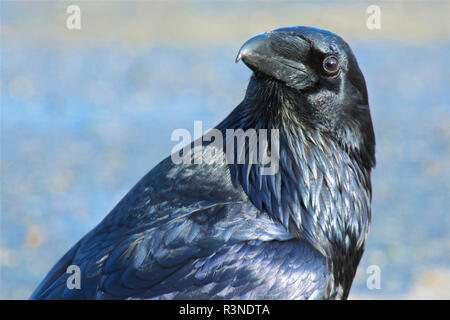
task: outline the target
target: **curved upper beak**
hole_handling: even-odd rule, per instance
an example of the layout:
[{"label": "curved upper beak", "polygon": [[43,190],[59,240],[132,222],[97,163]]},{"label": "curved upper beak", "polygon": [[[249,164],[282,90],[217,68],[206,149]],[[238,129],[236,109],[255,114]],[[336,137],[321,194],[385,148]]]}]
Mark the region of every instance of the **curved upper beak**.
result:
[{"label": "curved upper beak", "polygon": [[257,56],[271,56],[273,53],[270,48],[267,34],[260,34],[246,41],[242,46],[239,51],[235,61],[237,63],[244,58],[249,59],[250,57],[257,58]]},{"label": "curved upper beak", "polygon": [[249,68],[256,72],[259,72],[284,82],[289,86],[298,89],[303,89],[309,86],[315,82],[314,77],[302,60],[306,57],[310,49],[308,42],[298,37],[294,37],[286,32],[271,31],[254,37],[245,42],[238,52],[235,62],[243,61]]}]

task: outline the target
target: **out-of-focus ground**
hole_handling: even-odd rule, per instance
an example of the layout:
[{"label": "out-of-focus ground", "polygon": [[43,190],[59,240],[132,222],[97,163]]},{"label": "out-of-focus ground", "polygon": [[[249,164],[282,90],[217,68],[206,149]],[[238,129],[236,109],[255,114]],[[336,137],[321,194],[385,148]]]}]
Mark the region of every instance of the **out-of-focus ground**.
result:
[{"label": "out-of-focus ground", "polygon": [[[381,9],[381,30],[367,30],[366,25],[368,2],[222,2],[78,1],[82,15],[81,30],[71,31],[66,28],[66,8],[72,2],[30,1],[1,1],[1,176],[0,299],[26,299],[57,260],[81,237],[97,224],[144,174],[169,154],[175,143],[170,141],[171,132],[178,127],[193,130],[193,120],[203,120],[205,130],[213,126],[226,116],[242,99],[250,72],[243,64],[234,65],[234,58],[241,44],[253,35],[282,26],[307,25],[327,29],[340,35],[349,42],[366,77],[377,140],[377,167],[373,173],[373,222],[365,253],[352,289],[351,298],[372,299],[450,298],[450,279],[449,120],[449,1],[416,1],[378,2]],[[366,286],[369,265],[378,265],[381,271],[381,288],[372,290]]]}]

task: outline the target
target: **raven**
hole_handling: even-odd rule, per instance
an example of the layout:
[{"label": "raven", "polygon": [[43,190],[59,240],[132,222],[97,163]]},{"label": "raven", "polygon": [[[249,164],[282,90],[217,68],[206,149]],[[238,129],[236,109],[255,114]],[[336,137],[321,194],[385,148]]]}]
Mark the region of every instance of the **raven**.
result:
[{"label": "raven", "polygon": [[[52,269],[32,295],[31,299],[346,299],[363,252],[371,218],[371,170],[375,165],[375,140],[364,77],[348,44],[340,37],[328,31],[310,27],[290,27],[277,29],[251,38],[240,49],[236,62],[241,60],[253,71],[243,101],[215,128],[224,134],[230,129],[257,129],[278,130],[278,136],[265,145],[267,154],[278,152],[278,170],[272,174],[261,174],[264,163],[248,161],[251,148],[246,143],[243,162],[198,161],[175,164],[171,157],[166,158],[141,179],[104,219],[68,251]],[[203,155],[211,160],[228,149],[224,138],[221,149],[211,142],[202,141]],[[68,266],[79,266],[81,281],[79,288],[68,288]]]}]

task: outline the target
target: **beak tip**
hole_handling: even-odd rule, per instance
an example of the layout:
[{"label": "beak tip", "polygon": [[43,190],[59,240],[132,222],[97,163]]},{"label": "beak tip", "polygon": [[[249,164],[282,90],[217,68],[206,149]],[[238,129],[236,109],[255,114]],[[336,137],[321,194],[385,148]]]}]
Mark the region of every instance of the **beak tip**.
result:
[{"label": "beak tip", "polygon": [[241,60],[244,60],[244,58],[248,58],[252,56],[261,54],[261,52],[264,53],[265,51],[270,52],[268,49],[268,40],[267,42],[268,35],[266,34],[260,34],[246,41],[241,47],[235,60],[235,63],[237,63]]}]

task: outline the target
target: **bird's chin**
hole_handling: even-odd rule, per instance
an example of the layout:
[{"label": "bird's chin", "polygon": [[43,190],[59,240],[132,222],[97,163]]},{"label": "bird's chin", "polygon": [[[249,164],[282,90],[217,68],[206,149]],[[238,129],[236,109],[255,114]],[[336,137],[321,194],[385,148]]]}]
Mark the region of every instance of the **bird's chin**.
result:
[{"label": "bird's chin", "polygon": [[289,79],[287,80],[280,77],[275,76],[271,74],[268,74],[257,69],[252,69],[255,78],[263,81],[269,84],[276,84],[292,89],[294,89],[300,92],[306,92],[310,90],[316,85],[316,81],[311,81],[310,79],[305,77],[300,73],[293,79]]}]

